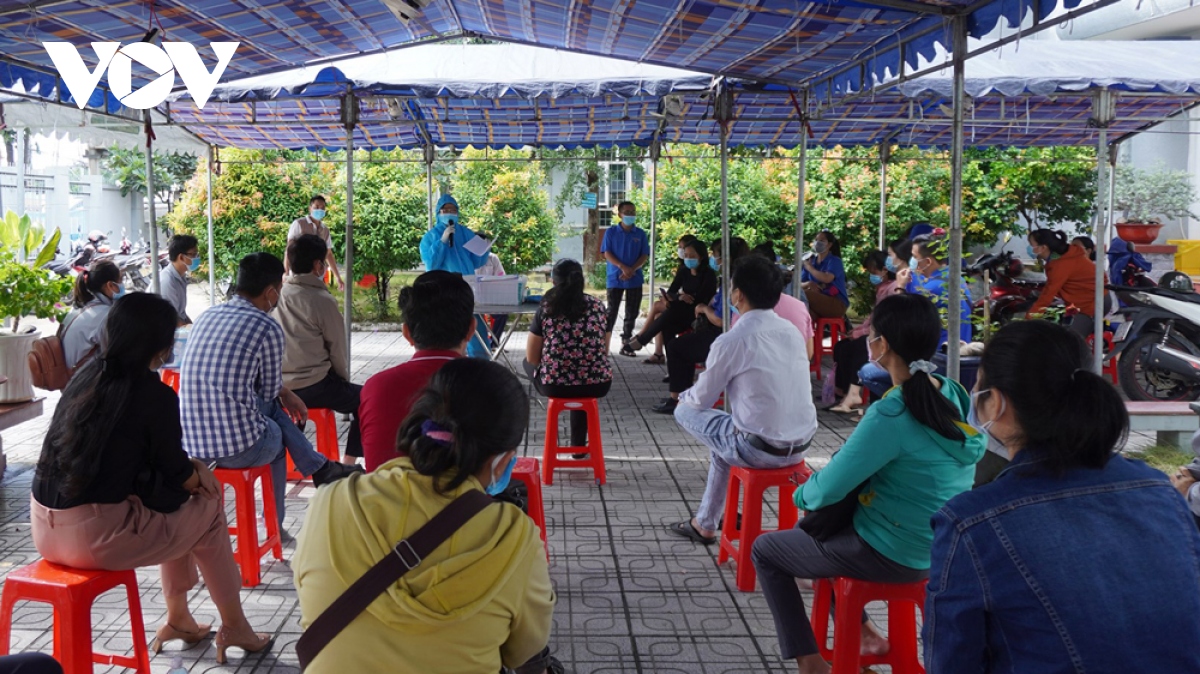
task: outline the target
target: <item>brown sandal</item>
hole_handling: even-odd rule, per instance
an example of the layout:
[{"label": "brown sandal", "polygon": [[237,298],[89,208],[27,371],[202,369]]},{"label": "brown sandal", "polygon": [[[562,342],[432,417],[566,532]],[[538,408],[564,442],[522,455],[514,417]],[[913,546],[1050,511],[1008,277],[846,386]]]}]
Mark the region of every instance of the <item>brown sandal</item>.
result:
[{"label": "brown sandal", "polygon": [[643,361],[644,363],[649,364],[658,365],[665,364],[665,355],[657,353],[651,356]]}]

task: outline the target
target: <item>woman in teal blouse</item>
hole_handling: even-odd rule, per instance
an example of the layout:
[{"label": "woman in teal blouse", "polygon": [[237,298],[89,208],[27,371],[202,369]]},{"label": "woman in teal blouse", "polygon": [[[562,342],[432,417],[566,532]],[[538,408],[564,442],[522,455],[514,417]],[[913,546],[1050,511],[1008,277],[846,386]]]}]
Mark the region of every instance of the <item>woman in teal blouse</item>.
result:
[{"label": "woman in teal blouse", "polygon": [[[794,494],[797,506],[804,511],[816,511],[858,494],[852,525],[819,541],[800,528],[762,535],[753,546],[753,560],[775,623],[783,657],[797,660],[801,674],[825,674],[831,668],[821,657],[794,578],[851,577],[874,582],[907,583],[928,578],[932,539],[931,516],[951,498],[973,486],[974,466],[986,449],[986,438],[966,424],[971,397],[959,383],[934,375],[931,359],[938,346],[941,327],[939,313],[929,298],[919,295],[896,295],[883,299],[874,309],[868,341],[869,357],[889,372],[894,386],[869,410],[841,450]],[[864,613],[863,652],[881,654],[889,648],[885,640],[868,623]]]}]

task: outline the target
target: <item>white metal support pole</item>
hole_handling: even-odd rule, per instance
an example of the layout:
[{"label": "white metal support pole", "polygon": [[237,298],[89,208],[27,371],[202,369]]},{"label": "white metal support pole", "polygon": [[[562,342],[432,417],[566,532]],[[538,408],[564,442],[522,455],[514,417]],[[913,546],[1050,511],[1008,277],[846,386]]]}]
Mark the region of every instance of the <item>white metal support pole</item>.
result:
[{"label": "white metal support pole", "polygon": [[731,264],[729,212],[728,205],[728,143],[730,118],[732,110],[732,96],[723,81],[717,97],[717,112],[716,117],[720,131],[720,179],[722,259],[721,264],[721,291],[722,301],[719,309],[721,313],[723,329],[728,331],[730,324],[730,284]]},{"label": "white metal support pole", "polygon": [[1096,236],[1097,256],[1095,267],[1095,304],[1093,312],[1093,371],[1098,374],[1102,373],[1103,355],[1103,326],[1104,270],[1109,238],[1107,226],[1112,216],[1113,185],[1111,180],[1105,180],[1113,173],[1110,163],[1110,149],[1108,145],[1108,128],[1112,114],[1112,92],[1105,88],[1100,91],[1093,100],[1094,106],[1094,120],[1098,128],[1097,143],[1097,186],[1108,186],[1108,198],[1107,203],[1097,198]]},{"label": "white metal support pole", "polygon": [[424,156],[426,168],[427,188],[428,229],[432,229],[436,223],[436,214],[434,211],[435,204],[433,190],[433,165],[436,151],[434,147],[430,145],[426,145],[424,149]]},{"label": "white metal support pole", "polygon": [[879,244],[878,249],[886,252],[886,214],[887,192],[887,170],[890,153],[890,141],[881,145],[879,149],[880,157],[880,197],[879,220]]},{"label": "white metal support pole", "polygon": [[808,96],[808,92],[804,91],[802,97],[804,114],[800,121],[801,126],[800,131],[801,140],[798,171],[798,198],[794,239],[795,243],[793,275],[792,280],[792,295],[798,299],[803,295],[800,278],[803,267],[804,243],[804,230],[806,210],[806,177],[807,173],[808,127],[806,115]]},{"label": "white metal support pole", "polygon": [[345,324],[347,359],[347,372],[352,372],[352,359],[351,355],[352,343],[353,289],[353,198],[354,132],[357,120],[358,107],[357,100],[352,93],[347,93],[343,101],[343,121],[346,132],[346,213],[344,266],[343,272]]},{"label": "white metal support pole", "polygon": [[947,361],[947,373],[950,379],[958,380],[960,372],[960,340],[962,288],[962,220],[963,162],[965,87],[965,56],[967,52],[967,31],[966,16],[957,16],[952,19],[951,28],[953,32],[952,52],[953,66],[953,113],[951,159],[951,172],[952,182],[950,212],[950,247],[948,264],[949,286],[946,300],[948,344]]},{"label": "white metal support pole", "polygon": [[216,151],[215,146],[209,145],[207,155],[207,242],[209,273],[210,307],[216,305],[215,258],[213,204],[213,167],[215,161]]},{"label": "white metal support pole", "polygon": [[656,141],[650,147],[651,170],[650,230],[650,257],[649,264],[650,286],[650,294],[647,306],[652,307],[655,300],[656,278],[657,230],[657,170],[660,147]]},{"label": "white metal support pole", "polygon": [[149,263],[151,271],[151,291],[156,294],[160,293],[160,285],[158,261],[159,249],[158,231],[156,222],[155,193],[152,141],[149,135],[151,128],[150,112],[146,110],[145,115],[145,127],[147,134],[145,152],[146,176],[146,195],[150,234],[150,244]]},{"label": "white metal support pole", "polygon": [[16,187],[15,213],[24,214],[26,207],[26,177],[27,167],[25,162],[26,156],[25,147],[28,130],[20,126],[16,130],[15,161],[17,182]]}]

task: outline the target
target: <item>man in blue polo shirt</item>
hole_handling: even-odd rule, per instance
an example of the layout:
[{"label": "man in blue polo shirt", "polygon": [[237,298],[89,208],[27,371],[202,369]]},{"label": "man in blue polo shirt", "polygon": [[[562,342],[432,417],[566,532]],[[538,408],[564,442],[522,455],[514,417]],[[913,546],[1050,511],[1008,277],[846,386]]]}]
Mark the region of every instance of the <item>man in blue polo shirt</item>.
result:
[{"label": "man in blue polo shirt", "polygon": [[629,347],[628,342],[632,337],[642,298],[644,280],[642,270],[649,258],[650,252],[648,237],[645,231],[635,226],[635,207],[632,202],[624,201],[617,205],[617,213],[620,217],[620,226],[608,227],[603,240],[601,250],[607,261],[607,300],[608,306],[607,331],[611,334],[616,323],[619,308],[623,296],[626,302],[620,354],[635,357],[635,351]]}]

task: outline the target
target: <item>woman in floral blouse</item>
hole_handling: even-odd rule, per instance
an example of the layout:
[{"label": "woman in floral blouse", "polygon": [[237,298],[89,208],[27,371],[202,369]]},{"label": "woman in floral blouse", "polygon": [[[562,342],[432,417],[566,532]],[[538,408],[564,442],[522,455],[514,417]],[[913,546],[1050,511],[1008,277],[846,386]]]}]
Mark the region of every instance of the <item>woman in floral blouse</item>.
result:
[{"label": "woman in floral blouse", "polygon": [[[611,387],[612,373],[606,346],[609,340],[605,303],[584,293],[584,278],[582,266],[576,260],[562,259],[554,267],[552,273],[553,288],[547,292],[533,318],[527,343],[525,369],[540,394],[557,398],[597,398],[605,396]],[[582,447],[587,445],[586,412],[572,410],[570,414],[571,446]]]}]

